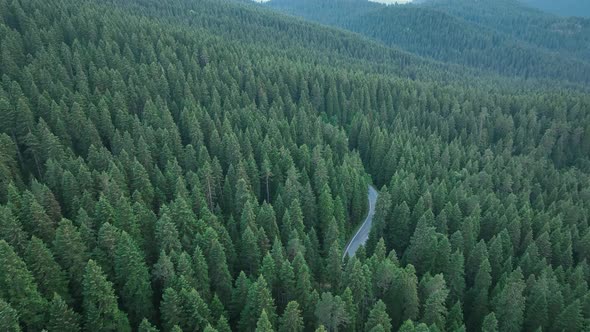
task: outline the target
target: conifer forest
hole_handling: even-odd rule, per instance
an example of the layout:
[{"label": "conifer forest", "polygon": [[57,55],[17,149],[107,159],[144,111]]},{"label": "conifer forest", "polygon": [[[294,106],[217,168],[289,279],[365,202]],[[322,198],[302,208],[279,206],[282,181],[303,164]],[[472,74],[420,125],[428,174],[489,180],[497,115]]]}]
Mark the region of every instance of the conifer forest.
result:
[{"label": "conifer forest", "polygon": [[531,0],[427,0],[387,5],[365,0],[271,0],[262,4],[246,0],[0,0],[0,332],[234,332],[519,332],[590,332],[590,17],[556,15],[530,6]]}]

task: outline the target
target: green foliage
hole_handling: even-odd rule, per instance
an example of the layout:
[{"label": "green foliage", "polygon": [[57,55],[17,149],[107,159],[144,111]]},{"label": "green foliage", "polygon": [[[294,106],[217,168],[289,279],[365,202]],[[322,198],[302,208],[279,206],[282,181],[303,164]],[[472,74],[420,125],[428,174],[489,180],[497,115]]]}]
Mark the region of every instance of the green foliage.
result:
[{"label": "green foliage", "polygon": [[40,294],[34,281],[33,277],[20,257],[15,252],[13,248],[4,240],[0,240],[0,265],[3,269],[0,269],[0,297],[6,300],[10,306],[5,306],[5,310],[9,319],[12,315],[9,308],[11,307],[18,311],[20,320],[28,329],[35,330],[41,329],[45,323],[45,316],[47,308],[47,302]]},{"label": "green foliage", "polygon": [[105,275],[102,270],[93,260],[89,260],[85,270],[83,281],[83,295],[84,325],[86,330],[99,331],[131,331],[126,314],[119,310],[116,296],[113,289],[113,284],[107,280]]},{"label": "green foliage", "polygon": [[69,296],[68,287],[66,276],[64,272],[56,262],[52,253],[42,240],[33,236],[28,245],[24,254],[24,259],[39,288],[39,292],[48,300],[55,299],[54,294],[56,293],[68,300]]},{"label": "green foliage", "polygon": [[117,244],[114,263],[117,287],[120,291],[120,295],[123,307],[129,315],[129,318],[133,326],[138,326],[142,319],[153,317],[152,296],[152,291],[150,283],[148,270],[145,264],[141,253],[131,238],[127,233],[123,232]]},{"label": "green foliage", "polygon": [[323,293],[315,309],[315,314],[320,324],[326,327],[327,331],[337,331],[348,323],[350,317],[346,311],[346,307],[344,302],[340,296],[334,296],[329,292],[327,293]]},{"label": "green foliage", "polygon": [[375,330],[379,325],[381,330],[385,332],[389,332],[392,330],[391,321],[386,311],[386,306],[383,301],[379,300],[373,307],[370,312],[367,322],[365,324],[365,331],[371,331]]},{"label": "green foliage", "polygon": [[360,1],[321,0],[317,1],[271,0],[269,5],[276,9],[322,23],[339,27],[362,34],[390,46],[396,46],[417,54],[446,62],[461,64],[470,67],[491,70],[507,76],[535,77],[588,82],[582,75],[578,76],[575,70],[590,70],[586,51],[576,44],[587,42],[587,20],[579,19],[572,20],[541,14],[514,1],[495,1],[489,4],[477,4],[467,0],[426,1],[422,4],[407,6],[390,6]]},{"label": "green foliage", "polygon": [[0,321],[2,321],[3,329],[8,332],[20,332],[21,330],[19,322],[18,312],[10,306],[7,302],[0,298]]},{"label": "green foliage", "polygon": [[303,320],[301,316],[301,310],[299,309],[299,305],[296,301],[292,301],[288,303],[282,316],[281,315],[279,330],[281,332],[301,332],[304,328],[304,324]]},{"label": "green foliage", "polygon": [[266,310],[263,309],[259,319],[258,320],[256,327],[256,332],[270,332],[274,331],[272,325],[269,320],[267,313],[266,315]]},{"label": "green foliage", "polygon": [[48,308],[49,316],[47,326],[47,330],[50,332],[57,332],[61,331],[66,332],[76,332],[80,331],[80,316],[70,308],[62,298],[56,293],[53,298],[49,305],[49,310]]},{"label": "green foliage", "polygon": [[[385,6],[364,1],[299,1],[312,13],[378,40],[280,15],[248,1],[62,0],[0,1],[0,319],[8,330],[53,331],[270,331],[537,331],[579,331],[588,326],[590,228],[587,221],[590,209],[590,100],[587,93],[587,22],[582,19],[563,19],[525,10],[508,0],[478,4],[462,0],[407,6]],[[366,213],[368,183],[380,189],[368,242],[352,256],[342,259],[343,249]],[[392,43],[439,61],[433,61],[387,46]]]}]

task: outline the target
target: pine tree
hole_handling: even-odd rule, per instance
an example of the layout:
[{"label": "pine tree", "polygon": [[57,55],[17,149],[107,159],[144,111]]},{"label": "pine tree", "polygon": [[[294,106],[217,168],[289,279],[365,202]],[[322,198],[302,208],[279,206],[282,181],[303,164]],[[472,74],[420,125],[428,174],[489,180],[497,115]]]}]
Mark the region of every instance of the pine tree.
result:
[{"label": "pine tree", "polygon": [[[208,243],[206,247],[203,247],[204,252],[208,263],[209,277],[212,282],[212,290],[217,293],[224,304],[226,304],[230,302],[232,290],[231,283],[232,285],[232,279],[229,270],[225,251],[224,249],[215,236],[210,239],[207,239]],[[209,232],[206,232],[204,236],[208,236]]]},{"label": "pine tree", "polygon": [[347,314],[344,301],[342,300],[340,296],[334,296],[329,292],[322,294],[320,301],[318,302],[315,310],[315,314],[319,322],[326,327],[328,331],[338,331],[340,327],[345,326],[349,321],[349,317]]},{"label": "pine tree", "polygon": [[218,332],[231,332],[231,327],[230,329],[229,323],[226,317],[225,316],[221,316],[223,317],[220,317],[218,321],[217,320],[216,328]]},{"label": "pine tree", "polygon": [[459,300],[463,299],[465,289],[464,266],[464,258],[462,253],[458,250],[451,255],[449,263],[447,268],[443,273],[450,292],[449,297],[450,300]]},{"label": "pine tree", "polygon": [[241,329],[246,330],[254,329],[256,325],[256,318],[264,309],[266,312],[271,325],[276,321],[276,311],[274,301],[267,283],[265,279],[260,275],[256,282],[251,285],[248,294],[244,308],[241,313],[239,324]]},{"label": "pine tree", "polygon": [[[319,197],[318,207],[319,219],[320,224],[323,228],[322,230],[324,235],[327,231],[327,227],[334,216],[334,204],[330,189],[327,184],[323,186],[320,196]],[[326,248],[330,243],[325,243]]]},{"label": "pine tree", "polygon": [[180,316],[180,322],[179,326],[186,331],[200,331],[206,327],[210,318],[210,312],[208,307],[195,289],[185,289],[187,288],[181,290],[179,294]]},{"label": "pine tree", "polygon": [[523,321],[525,303],[525,299],[523,293],[525,286],[522,274],[519,269],[518,269],[509,275],[503,284],[503,287],[493,299],[494,311],[497,315],[498,319],[498,324],[499,330],[508,332],[513,331],[520,331]]},{"label": "pine tree", "polygon": [[194,250],[192,259],[193,263],[193,269],[196,279],[197,291],[206,299],[210,299],[210,281],[208,268],[206,260],[200,247],[197,245]]},{"label": "pine tree", "polygon": [[28,233],[37,236],[45,241],[51,241],[55,235],[55,227],[54,223],[46,213],[43,207],[39,204],[34,196],[31,192],[27,191],[22,194],[21,199],[22,206],[18,217]]},{"label": "pine tree", "polygon": [[488,312],[489,308],[489,301],[488,297],[491,284],[491,277],[490,273],[491,269],[490,265],[487,259],[484,258],[475,277],[475,283],[468,295],[467,303],[469,309],[468,322],[468,327],[478,329],[481,325],[481,323]]},{"label": "pine tree", "polygon": [[416,330],[416,329],[413,322],[410,320],[406,320],[401,327],[400,326],[399,332],[415,332]]},{"label": "pine tree", "polygon": [[444,330],[446,321],[447,309],[445,304],[449,293],[446,287],[446,284],[442,275],[438,274],[433,277],[427,275],[420,281],[420,288],[421,294],[424,299],[423,313],[423,317],[422,321],[429,326],[433,325],[437,326],[440,330]]},{"label": "pine tree", "polygon": [[390,316],[392,319],[392,324],[394,327],[401,326],[401,324],[409,319],[412,320],[416,320],[419,315],[419,305],[417,278],[413,266],[410,265],[403,269],[398,270],[398,274],[395,279],[389,294],[388,294],[393,300],[389,307],[391,311]]},{"label": "pine tree", "polygon": [[223,316],[227,316],[227,313],[223,304],[217,295],[215,293],[209,305],[210,310],[213,321],[216,321]]},{"label": "pine tree", "polygon": [[162,324],[164,331],[170,331],[181,322],[181,310],[182,310],[179,296],[177,292],[172,288],[166,288],[163,293],[161,302],[160,303],[160,313]]},{"label": "pine tree", "polygon": [[15,309],[19,314],[21,322],[30,330],[41,330],[45,323],[45,316],[47,308],[47,303],[38,291],[35,283],[33,277],[20,257],[15,252],[13,248],[4,240],[0,240],[0,271],[0,297],[7,300],[11,307]]},{"label": "pine tree", "polygon": [[391,246],[399,253],[404,253],[409,242],[411,232],[410,227],[410,209],[405,201],[404,201],[394,207],[392,215],[392,219],[395,220],[395,227],[392,227],[390,234],[386,234],[386,244]]},{"label": "pine tree", "polygon": [[268,283],[273,291],[273,295],[275,294],[274,289],[275,291],[278,280],[278,275],[277,270],[275,266],[275,262],[270,253],[271,252],[267,252],[267,253],[263,259],[261,268],[260,269],[260,273]]},{"label": "pine tree", "polygon": [[206,325],[208,326],[202,331],[207,332],[218,332],[217,330],[210,325]]},{"label": "pine tree", "polygon": [[63,218],[56,231],[56,235],[53,244],[56,260],[60,265],[67,272],[70,283],[70,289],[72,289],[74,297],[81,302],[82,290],[82,282],[88,257],[87,250],[85,245],[78,231],[71,221]]},{"label": "pine tree", "polygon": [[155,234],[156,240],[158,244],[159,251],[163,250],[167,253],[174,251],[179,252],[181,249],[181,243],[180,243],[178,230],[168,214],[164,214],[156,223]]},{"label": "pine tree", "polygon": [[360,329],[359,325],[361,322],[358,316],[359,309],[353,297],[351,289],[348,286],[344,291],[341,296],[345,304],[345,308],[349,318],[348,326],[347,326],[349,330]]},{"label": "pine tree", "polygon": [[583,320],[582,309],[580,300],[575,300],[563,310],[561,314],[557,316],[554,322],[554,330],[559,331],[571,332],[583,330]]},{"label": "pine tree", "polygon": [[109,222],[104,222],[100,228],[98,234],[97,244],[92,256],[95,261],[101,268],[109,280],[114,280],[116,279],[114,263],[117,246],[121,236],[121,231]]},{"label": "pine tree", "polygon": [[[23,229],[22,225],[18,219],[14,216],[10,208],[4,206],[0,206],[0,217],[2,221],[0,224],[0,239],[3,239],[16,250],[20,252],[23,251],[27,243],[28,235]],[[12,187],[9,186],[9,192]]]},{"label": "pine tree", "polygon": [[240,246],[240,252],[239,259],[242,265],[242,270],[248,275],[256,275],[258,271],[261,257],[260,254],[260,250],[257,243],[256,238],[252,230],[247,226],[242,235]]},{"label": "pine tree", "polygon": [[491,312],[491,313],[485,316],[482,326],[482,332],[497,332],[498,330],[498,322],[494,313],[495,312]]},{"label": "pine tree", "polygon": [[157,262],[153,265],[152,270],[152,280],[155,287],[155,292],[160,295],[163,294],[164,290],[172,286],[177,279],[174,265],[169,256],[162,250],[160,257]]},{"label": "pine tree", "polygon": [[114,292],[112,283],[107,280],[102,270],[93,260],[89,260],[85,270],[83,282],[83,295],[84,325],[86,331],[131,331],[126,315],[118,309],[117,298]]},{"label": "pine tree", "polygon": [[299,304],[295,301],[290,301],[287,305],[285,310],[280,320],[280,324],[279,329],[280,332],[302,332],[304,327],[303,320],[301,316],[301,311],[299,308]]},{"label": "pine tree", "polygon": [[529,330],[535,330],[539,327],[544,329],[548,327],[549,314],[548,299],[548,289],[547,280],[544,276],[534,281],[534,284],[528,289],[526,303],[525,317],[524,326]]},{"label": "pine tree", "polygon": [[365,324],[365,331],[369,332],[378,326],[381,326],[384,332],[390,332],[392,329],[391,320],[388,315],[386,309],[387,309],[385,304],[383,301],[379,300],[373,307],[370,312],[367,322]]},{"label": "pine tree", "polygon": [[232,320],[237,320],[244,309],[247,300],[248,294],[251,286],[251,282],[242,270],[236,279],[235,283],[235,287],[232,292],[231,312],[231,316]]},{"label": "pine tree", "polygon": [[273,332],[274,330],[270,321],[269,320],[268,316],[265,309],[263,309],[259,319],[258,320],[256,327],[256,332]]},{"label": "pine tree", "polygon": [[123,232],[117,244],[114,262],[117,288],[119,292],[124,310],[129,316],[132,326],[138,326],[143,318],[151,318],[153,314],[152,299],[152,291],[150,283],[148,268],[145,264],[143,256],[130,236]]},{"label": "pine tree", "polygon": [[457,301],[451,308],[448,313],[446,321],[447,321],[447,331],[464,331],[466,330],[464,322],[464,319],[462,305],[460,301]]},{"label": "pine tree", "polygon": [[414,266],[418,274],[421,275],[430,270],[433,265],[436,251],[437,239],[435,229],[432,225],[432,211],[427,211],[420,219],[417,225],[413,236],[411,237],[410,244],[405,254],[406,261]]},{"label": "pine tree", "polygon": [[138,332],[159,332],[159,330],[151,324],[148,320],[144,318],[138,328]]},{"label": "pine tree", "polygon": [[3,300],[5,299],[0,298],[0,322],[2,322],[2,327],[3,331],[10,332],[20,332],[21,328],[19,324],[19,317],[18,312],[11,307],[8,303]]},{"label": "pine tree", "polygon": [[80,316],[70,308],[62,298],[56,293],[53,298],[49,306],[49,320],[46,327],[48,332],[76,332],[80,331]]},{"label": "pine tree", "polygon": [[26,248],[24,259],[39,288],[40,293],[48,300],[52,299],[55,292],[64,298],[69,299],[68,287],[65,274],[61,268],[56,262],[53,255],[43,242],[42,240],[33,236]]},{"label": "pine tree", "polygon": [[332,290],[338,290],[340,286],[341,281],[342,269],[342,250],[340,246],[338,241],[334,241],[331,245],[326,262],[326,268],[325,273],[326,277],[326,281],[330,283]]}]

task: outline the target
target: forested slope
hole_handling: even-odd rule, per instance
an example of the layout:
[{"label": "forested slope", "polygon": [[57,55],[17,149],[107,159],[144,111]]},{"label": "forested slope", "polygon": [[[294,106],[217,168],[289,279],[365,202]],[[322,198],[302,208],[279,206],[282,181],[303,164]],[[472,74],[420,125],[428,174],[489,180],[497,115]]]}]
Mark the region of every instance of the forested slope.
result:
[{"label": "forested slope", "polygon": [[[88,0],[0,0],[0,327],[7,331],[340,331],[581,331],[590,328],[590,268],[586,259],[590,256],[590,97],[586,93],[566,90],[509,92],[439,83],[473,77],[452,68],[379,45],[350,34],[274,14],[257,6],[228,1]],[[369,182],[381,188],[368,246],[342,262],[343,247],[366,212],[366,192]]]},{"label": "forested slope", "polygon": [[521,2],[514,0],[496,0],[487,2],[483,5],[477,1],[465,0],[428,0],[424,5],[464,19],[468,21],[508,35],[521,41],[535,46],[539,48],[556,52],[560,54],[567,54],[578,59],[587,61],[590,54],[590,19],[577,17],[560,17],[543,12],[525,5]]},{"label": "forested slope", "polygon": [[510,77],[537,78],[546,78],[585,83],[590,72],[590,21],[586,19],[564,19],[545,14],[519,4],[514,0],[497,0],[486,2],[467,0],[432,0],[420,5],[381,5],[363,0],[272,0],[266,5],[287,13],[350,30],[372,38],[390,46],[396,46],[413,53],[448,63],[460,64],[472,68],[488,70]]},{"label": "forested slope", "polygon": [[590,17],[590,3],[584,0],[565,0],[561,1],[541,0],[520,0],[529,5],[542,10],[560,15],[567,16]]}]

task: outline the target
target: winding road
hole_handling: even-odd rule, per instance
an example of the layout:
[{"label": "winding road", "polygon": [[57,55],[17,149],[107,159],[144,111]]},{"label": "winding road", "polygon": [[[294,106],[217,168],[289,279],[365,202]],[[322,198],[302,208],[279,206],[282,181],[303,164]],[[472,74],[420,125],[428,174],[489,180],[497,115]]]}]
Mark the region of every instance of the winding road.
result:
[{"label": "winding road", "polygon": [[377,190],[373,186],[369,185],[368,192],[369,210],[366,219],[353,237],[347,245],[343,255],[343,260],[348,254],[351,258],[360,246],[365,244],[368,239],[370,230],[372,225],[372,220],[375,213],[375,207],[378,195]]}]

